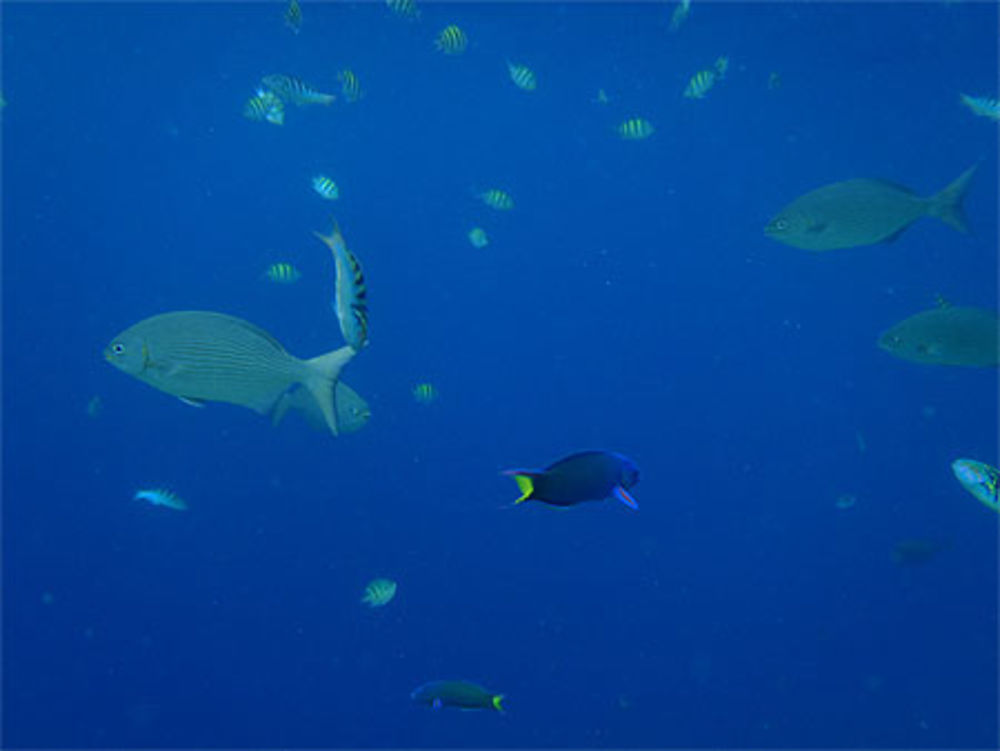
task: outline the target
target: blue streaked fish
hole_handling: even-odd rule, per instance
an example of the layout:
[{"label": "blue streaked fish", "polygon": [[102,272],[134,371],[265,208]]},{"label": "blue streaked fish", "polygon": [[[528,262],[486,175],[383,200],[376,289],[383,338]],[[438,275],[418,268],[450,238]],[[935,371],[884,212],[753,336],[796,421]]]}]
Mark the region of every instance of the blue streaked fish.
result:
[{"label": "blue streaked fish", "polygon": [[469,242],[476,248],[480,249],[486,247],[489,243],[487,233],[480,227],[474,227],[468,234]]},{"label": "blue streaked fish", "polygon": [[371,581],[366,587],[361,602],[372,608],[383,607],[386,605],[395,597],[397,589],[397,583],[389,579],[379,578]]},{"label": "blue streaked fish", "polygon": [[416,4],[415,0],[386,0],[386,6],[397,16],[409,20],[418,20],[420,17],[420,12]]},{"label": "blue streaked fish", "polygon": [[998,499],[998,483],[1000,483],[1000,472],[995,467],[975,460],[962,458],[954,461],[951,467],[960,484],[971,494],[988,508],[996,512],[1000,512],[1000,499]]},{"label": "blue streaked fish", "polygon": [[435,46],[438,51],[448,55],[455,55],[463,53],[466,50],[468,42],[466,35],[457,25],[451,24],[444,28],[439,34],[435,41]]},{"label": "blue streaked fish", "polygon": [[131,376],[188,404],[200,406],[209,401],[231,403],[268,415],[281,397],[297,383],[307,388],[319,404],[331,433],[337,435],[337,420],[333,403],[334,390],[342,369],[357,353],[349,346],[306,360],[294,357],[269,333],[249,322],[229,315],[207,311],[176,311],[153,316],[135,324],[116,336],[104,350],[104,357],[113,366]]},{"label": "blue streaked fish", "polygon": [[349,69],[344,69],[338,73],[337,79],[341,87],[341,93],[345,100],[350,103],[358,101],[362,97],[362,92],[359,80],[353,71]]},{"label": "blue streaked fish", "polygon": [[698,99],[704,98],[708,91],[715,85],[717,76],[715,71],[711,70],[704,70],[698,72],[692,76],[684,92],[684,97]]},{"label": "blue streaked fish", "polygon": [[416,384],[412,390],[413,398],[419,403],[428,404],[434,401],[438,398],[438,390],[430,383],[425,383]]},{"label": "blue streaked fish", "polygon": [[285,262],[271,264],[264,272],[263,277],[269,281],[278,284],[292,284],[298,281],[302,276],[300,271],[292,264]]},{"label": "blue streaked fish", "polygon": [[347,248],[338,226],[336,222],[330,235],[314,233],[331,250],[336,270],[336,292],[333,304],[345,341],[356,351],[360,351],[368,342],[368,313],[366,285],[361,266],[357,258]]},{"label": "blue streaked fish", "polygon": [[244,108],[243,116],[255,121],[264,121],[281,126],[284,121],[284,106],[281,100],[273,92],[263,89],[258,89],[254,96],[249,99]]},{"label": "blue streaked fish", "polygon": [[1000,121],[1000,101],[984,97],[972,97],[964,94],[960,94],[960,101],[968,107],[973,112],[977,115],[983,116],[996,121]]},{"label": "blue streaked fish", "polygon": [[162,488],[155,489],[146,489],[137,491],[134,496],[134,500],[143,500],[155,506],[163,506],[171,509],[180,511],[187,510],[188,507],[185,501],[170,491]]},{"label": "blue streaked fish", "polygon": [[297,34],[300,32],[302,23],[302,14],[301,7],[298,0],[290,0],[284,15],[284,20],[286,25],[293,33]]},{"label": "blue streaked fish", "polygon": [[508,60],[506,62],[509,74],[511,79],[518,88],[527,91],[534,91],[537,87],[537,80],[534,72],[526,65],[514,63]]},{"label": "blue streaked fish", "polygon": [[643,118],[631,118],[621,123],[616,129],[619,136],[624,140],[643,140],[651,136],[656,131],[651,122]]},{"label": "blue streaked fish", "polygon": [[308,84],[297,78],[280,74],[266,75],[262,80],[262,85],[270,90],[285,102],[298,105],[317,104],[329,105],[336,99],[335,95],[320,92]]},{"label": "blue streaked fish", "polygon": [[411,698],[414,702],[428,706],[436,710],[447,707],[468,711],[476,710],[505,711],[502,703],[504,695],[495,693],[469,681],[459,680],[440,680],[429,682],[418,687],[411,693]]},{"label": "blue streaked fish", "polygon": [[676,32],[688,17],[690,13],[690,8],[691,0],[682,0],[674,9],[671,15],[670,24],[670,32]]},{"label": "blue streaked fish", "polygon": [[505,211],[513,209],[514,202],[511,196],[506,192],[497,188],[492,188],[479,194],[479,198],[488,206],[496,210]]},{"label": "blue streaked fish", "polygon": [[321,175],[312,178],[312,187],[320,196],[328,200],[337,200],[339,197],[339,188],[331,178]]}]

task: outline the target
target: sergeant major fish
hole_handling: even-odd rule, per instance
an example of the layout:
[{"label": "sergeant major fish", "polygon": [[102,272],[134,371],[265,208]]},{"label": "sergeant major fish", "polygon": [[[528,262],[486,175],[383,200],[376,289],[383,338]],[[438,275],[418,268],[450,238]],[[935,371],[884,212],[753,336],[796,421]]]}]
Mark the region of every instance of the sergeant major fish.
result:
[{"label": "sergeant major fish", "polygon": [[924,216],[935,216],[960,232],[968,232],[961,202],[976,169],[973,165],[943,190],[929,198],[919,197],[906,187],[875,179],[853,179],[824,186],[799,197],[780,211],[765,227],[765,234],[774,240],[806,250],[823,251],[893,241],[915,221]]},{"label": "sergeant major fish", "polygon": [[297,78],[279,74],[266,75],[262,80],[262,84],[284,101],[298,105],[315,104],[329,105],[336,99],[335,95],[321,92]]},{"label": "sergeant major fish", "polygon": [[355,351],[359,351],[368,343],[368,314],[366,285],[360,262],[347,248],[338,226],[336,222],[330,235],[313,233],[331,249],[336,271],[336,290],[333,305],[345,340]]},{"label": "sergeant major fish", "polygon": [[203,311],[179,311],[152,316],[128,328],[113,339],[104,350],[104,358],[116,368],[158,389],[197,406],[207,401],[227,402],[252,409],[262,414],[269,413],[285,392],[298,383],[307,388],[320,407],[329,430],[335,435],[339,431],[332,397],[341,370],[354,356],[355,350],[348,346],[309,360],[301,360],[289,354],[273,336],[249,322],[225,314]]}]

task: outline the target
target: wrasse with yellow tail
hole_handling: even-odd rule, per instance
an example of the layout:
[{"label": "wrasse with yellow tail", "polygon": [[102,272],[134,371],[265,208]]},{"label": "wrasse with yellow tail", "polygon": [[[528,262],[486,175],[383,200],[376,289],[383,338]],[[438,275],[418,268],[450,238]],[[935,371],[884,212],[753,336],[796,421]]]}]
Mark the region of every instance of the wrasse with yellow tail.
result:
[{"label": "wrasse with yellow tail", "polygon": [[336,222],[330,235],[314,233],[331,250],[336,270],[336,290],[333,307],[337,316],[344,339],[355,351],[359,351],[368,343],[368,314],[366,285],[360,262],[347,248],[338,226]]},{"label": "wrasse with yellow tail", "polygon": [[519,88],[525,91],[534,91],[537,87],[537,79],[535,73],[526,65],[514,63],[508,60],[506,62],[511,80]]},{"label": "wrasse with yellow tail", "polygon": [[317,104],[328,105],[335,101],[336,95],[323,93],[299,79],[294,77],[280,74],[274,74],[263,77],[262,85],[270,90],[284,102],[301,106],[311,104]]},{"label": "wrasse with yellow tail", "polygon": [[616,131],[623,140],[643,140],[654,134],[655,129],[651,122],[643,118],[632,118],[625,121],[616,127]]},{"label": "wrasse with yellow tail", "polygon": [[1000,101],[984,97],[972,97],[964,94],[960,94],[960,101],[968,107],[973,112],[977,115],[989,118],[995,121],[1000,121]]},{"label": "wrasse with yellow tail", "polygon": [[285,262],[271,264],[263,274],[263,278],[272,283],[287,285],[297,282],[302,276],[301,272],[292,264]]},{"label": "wrasse with yellow tail", "polygon": [[456,55],[461,54],[466,50],[468,43],[465,33],[456,25],[452,24],[444,28],[439,34],[435,41],[435,48],[439,51],[447,55]]}]

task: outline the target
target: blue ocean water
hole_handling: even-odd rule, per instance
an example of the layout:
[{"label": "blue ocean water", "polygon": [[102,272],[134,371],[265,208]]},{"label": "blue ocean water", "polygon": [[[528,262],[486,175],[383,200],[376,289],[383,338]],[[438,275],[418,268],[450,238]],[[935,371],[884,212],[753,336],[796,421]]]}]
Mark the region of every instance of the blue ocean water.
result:
[{"label": "blue ocean water", "polygon": [[[396,18],[383,3],[304,3],[301,33],[284,26],[285,4],[3,4],[3,711],[5,747],[997,747],[997,517],[957,486],[948,464],[960,455],[997,463],[997,370],[918,366],[877,349],[878,333],[943,297],[956,304],[997,306],[997,125],[959,105],[959,93],[996,97],[998,24],[996,4],[731,4],[694,1],[688,21],[671,33],[672,3],[423,3],[418,21]],[[297,356],[315,356],[343,344],[331,307],[333,264],[312,231],[328,231],[333,215],[366,269],[372,341],[342,375],[372,406],[365,429],[336,439],[290,420],[277,427],[249,410],[216,403],[198,411],[108,366],[100,354],[113,335],[151,314],[187,308],[223,311],[262,325]],[[813,255],[767,239],[761,228],[789,200],[826,182],[883,176],[928,196],[979,163],[966,203],[970,235],[923,218],[893,243]],[[501,472],[593,448],[622,451],[641,467],[637,512],[609,502],[560,511],[533,504],[509,507],[518,490]],[[243,118],[243,105],[266,73],[288,73],[332,92],[344,67],[359,75],[362,100],[288,109],[283,127]],[[433,711],[409,702],[414,687],[436,678],[467,678],[505,695],[506,714]],[[682,97],[687,80],[725,54],[730,69],[702,101]],[[945,548],[923,565],[896,565],[892,546],[904,539],[932,539]],[[130,500],[139,487],[169,486],[191,505],[183,514]],[[380,610],[359,603],[366,582],[380,575],[399,582],[397,598]],[[433,48],[434,35],[451,22],[469,35],[466,54],[447,58]],[[259,274],[274,261],[292,261],[304,274],[293,287],[265,283]],[[622,141],[614,126],[641,115],[657,128],[649,140]],[[534,93],[511,84],[505,60],[528,64],[539,79]],[[516,208],[495,213],[476,194],[493,186],[510,192]],[[309,187],[317,173],[336,179],[342,198],[326,203]],[[433,383],[440,398],[422,405],[410,393],[415,383]],[[478,225],[492,242],[476,250],[465,235]]]}]

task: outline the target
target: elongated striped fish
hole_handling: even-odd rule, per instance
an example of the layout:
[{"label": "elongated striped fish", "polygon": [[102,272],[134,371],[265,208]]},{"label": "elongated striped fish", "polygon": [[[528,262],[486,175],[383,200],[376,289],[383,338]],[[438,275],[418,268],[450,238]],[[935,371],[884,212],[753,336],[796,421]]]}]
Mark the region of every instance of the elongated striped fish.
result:
[{"label": "elongated striped fish", "polygon": [[266,75],[262,80],[262,84],[287,103],[293,103],[299,106],[309,104],[322,104],[327,105],[336,100],[335,95],[320,92],[308,84],[297,78],[279,74]]},{"label": "elongated striped fish", "polygon": [[161,488],[138,490],[134,496],[134,500],[144,500],[155,506],[163,506],[175,510],[181,511],[189,509],[186,502],[168,490]]},{"label": "elongated striped fish", "polygon": [[527,91],[534,91],[537,87],[537,80],[534,72],[528,67],[522,64],[511,63],[508,59],[507,63],[509,74],[511,79],[518,88]]},{"label": "elongated striped fish", "polygon": [[996,121],[1000,121],[1000,101],[984,97],[972,97],[964,94],[960,94],[960,101],[976,114]]},{"label": "elongated striped fish", "polygon": [[365,281],[361,266],[357,259],[347,248],[338,226],[336,222],[330,235],[313,233],[330,248],[336,268],[336,293],[332,304],[337,316],[344,339],[355,351],[360,351],[368,342],[368,312]]}]

